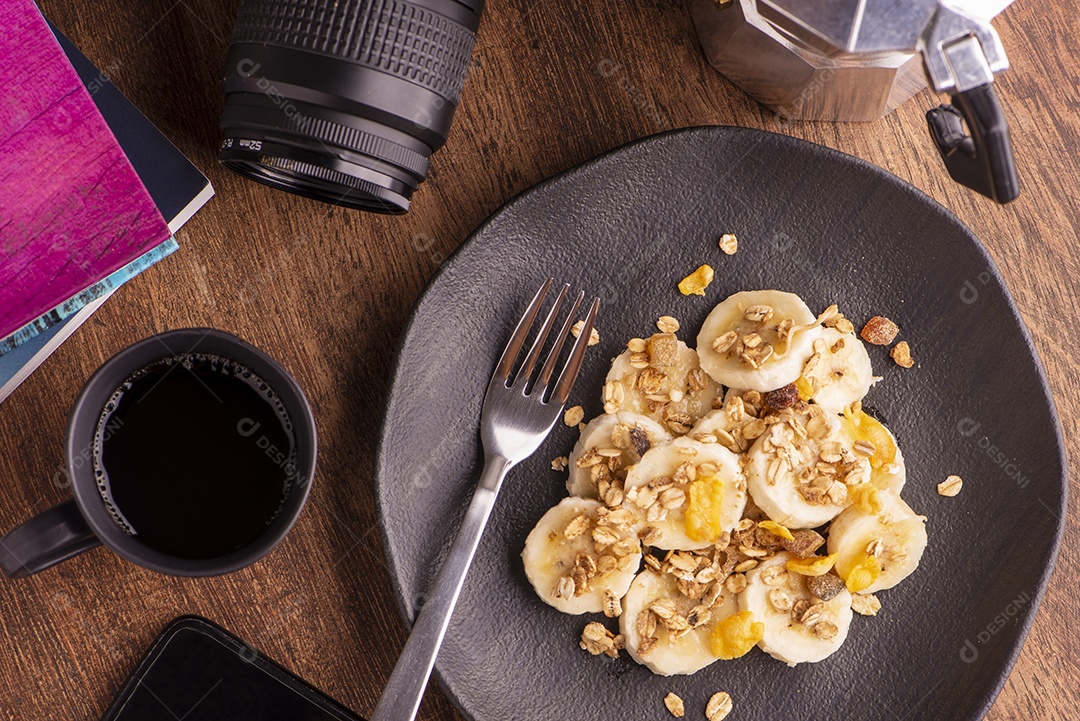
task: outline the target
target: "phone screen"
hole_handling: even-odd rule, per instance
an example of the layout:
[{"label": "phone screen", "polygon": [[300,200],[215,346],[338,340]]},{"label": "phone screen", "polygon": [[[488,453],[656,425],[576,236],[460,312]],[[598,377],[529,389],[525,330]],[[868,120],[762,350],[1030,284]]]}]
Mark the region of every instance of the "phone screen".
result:
[{"label": "phone screen", "polygon": [[173,622],[158,639],[102,721],[160,721],[164,719],[182,719],[188,721],[363,721],[343,707],[256,652],[237,638],[203,619],[188,617]]}]

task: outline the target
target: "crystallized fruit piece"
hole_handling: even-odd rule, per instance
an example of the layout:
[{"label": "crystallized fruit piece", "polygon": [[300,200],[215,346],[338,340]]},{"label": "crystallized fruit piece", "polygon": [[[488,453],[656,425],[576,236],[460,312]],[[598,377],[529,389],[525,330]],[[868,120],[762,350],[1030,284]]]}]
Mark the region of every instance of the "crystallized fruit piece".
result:
[{"label": "crystallized fruit piece", "polygon": [[648,363],[650,367],[665,367],[677,364],[678,360],[678,341],[674,333],[657,333],[650,338],[648,344]]},{"label": "crystallized fruit piece", "polygon": [[783,410],[792,406],[800,399],[800,393],[797,388],[795,382],[782,387],[765,393],[764,398],[766,405],[775,410]]},{"label": "crystallized fruit piece", "polygon": [[706,264],[702,264],[692,273],[681,280],[678,285],[678,289],[684,296],[695,295],[704,296],[706,287],[711,283],[714,277],[714,271],[712,267]]},{"label": "crystallized fruit piece", "polygon": [[844,590],[846,586],[844,581],[832,571],[818,576],[814,576],[806,577],[806,585],[808,590],[815,596],[823,601],[829,601]]},{"label": "crystallized fruit piece", "polygon": [[863,340],[869,343],[876,345],[886,346],[892,343],[899,331],[898,325],[884,316],[874,316],[865,324],[860,334]]},{"label": "crystallized fruit piece", "polygon": [[813,397],[814,390],[812,382],[804,376],[799,376],[799,377],[794,384],[797,391],[799,400],[806,401]]},{"label": "crystallized fruit piece", "polygon": [[795,537],[790,530],[780,524],[770,520],[767,520],[758,522],[758,527],[759,527],[782,539],[789,541],[794,541]]},{"label": "crystallized fruit piece", "polygon": [[755,621],[753,613],[748,611],[741,611],[719,622],[714,628],[710,637],[710,649],[715,656],[723,660],[729,660],[743,656],[751,650],[764,636],[765,628],[763,623]]},{"label": "crystallized fruit piece", "polygon": [[820,576],[829,572],[835,564],[838,554],[833,553],[827,556],[814,556],[807,558],[799,558],[788,560],[786,564],[787,570],[793,572],[806,576]]},{"label": "crystallized fruit piece", "polygon": [[825,538],[813,530],[806,529],[793,532],[793,539],[789,540],[785,539],[781,541],[781,545],[788,551],[801,558],[807,558],[812,556],[825,542]]},{"label": "crystallized fruit piece", "polygon": [[689,487],[689,501],[685,516],[686,535],[692,540],[715,543],[722,533],[723,503],[723,480],[715,475],[702,475],[692,482]]},{"label": "crystallized fruit piece", "polygon": [[862,562],[855,565],[849,572],[846,581],[847,588],[851,593],[856,593],[870,587],[879,578],[881,570],[879,562],[876,556],[872,555],[867,555]]}]

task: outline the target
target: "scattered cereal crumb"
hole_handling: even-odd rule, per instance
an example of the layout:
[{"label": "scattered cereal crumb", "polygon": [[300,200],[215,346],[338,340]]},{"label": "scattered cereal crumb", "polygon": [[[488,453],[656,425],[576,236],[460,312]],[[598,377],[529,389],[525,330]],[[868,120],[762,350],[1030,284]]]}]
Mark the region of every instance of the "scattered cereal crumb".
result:
[{"label": "scattered cereal crumb", "polygon": [[914,365],[914,361],[911,356],[909,344],[905,341],[901,341],[890,351],[890,355],[896,364],[904,368],[909,368]]},{"label": "scattered cereal crumb", "polygon": [[[571,328],[571,333],[575,338],[579,337],[584,327],[584,321],[578,320]],[[591,329],[588,346],[593,346],[598,344],[600,340],[599,333],[595,327]]]},{"label": "scattered cereal crumb", "polygon": [[565,456],[561,456],[554,458],[551,462],[551,466],[552,470],[557,471],[561,471],[567,468],[569,464],[569,459]]},{"label": "scattered cereal crumb", "polygon": [[664,699],[664,703],[671,715],[677,718],[682,718],[684,715],[684,704],[682,699],[673,692],[669,692]]},{"label": "scattered cereal crumb", "polygon": [[939,495],[947,497],[955,497],[961,490],[963,483],[962,478],[957,475],[949,475],[945,480],[937,485],[937,491]]},{"label": "scattered cereal crumb", "polygon": [[711,283],[714,277],[714,271],[712,267],[706,264],[702,264],[692,273],[681,280],[678,285],[678,289],[684,296],[695,295],[704,296],[706,287]]},{"label": "scattered cereal crumb", "polygon": [[600,622],[590,622],[584,628],[579,645],[582,649],[593,655],[605,654],[612,658],[618,658],[618,651],[624,647],[624,639],[622,635],[615,636]]},{"label": "scattered cereal crumb", "polygon": [[627,348],[633,353],[638,353],[645,352],[648,347],[648,343],[645,339],[639,338],[632,338],[627,343]]},{"label": "scattered cereal crumb", "polygon": [[718,692],[711,697],[708,702],[705,713],[708,721],[721,721],[729,715],[733,708],[733,702],[731,696],[726,692]]},{"label": "scattered cereal crumb", "polygon": [[563,417],[564,424],[569,427],[575,427],[584,420],[584,411],[582,406],[576,405],[566,410]]},{"label": "scattered cereal crumb", "polygon": [[825,327],[833,328],[842,334],[847,334],[854,333],[854,325],[843,314],[839,312],[837,304],[831,304],[819,317],[819,319]]},{"label": "scattered cereal crumb", "polygon": [[583,421],[578,424],[578,430],[583,432],[587,426],[587,424]]},{"label": "scattered cereal crumb", "polygon": [[613,618],[617,618],[621,615],[622,609],[621,602],[619,598],[614,592],[609,589],[605,589],[603,599],[603,612],[606,617]]},{"label": "scattered cereal crumb", "polygon": [[864,326],[860,333],[863,340],[874,345],[888,346],[892,343],[899,331],[899,327],[891,320],[881,315],[870,318]]},{"label": "scattered cereal crumb", "polygon": [[656,323],[657,328],[663,333],[669,333],[674,334],[679,330],[680,325],[677,319],[671,316],[664,315],[659,318]]},{"label": "scattered cereal crumb", "polygon": [[722,235],[719,241],[719,247],[726,255],[733,255],[737,252],[738,246],[738,240],[735,234],[726,233]]},{"label": "scattered cereal crumb", "polygon": [[875,616],[881,608],[880,600],[873,594],[856,593],[852,595],[851,607],[854,612],[866,616]]}]

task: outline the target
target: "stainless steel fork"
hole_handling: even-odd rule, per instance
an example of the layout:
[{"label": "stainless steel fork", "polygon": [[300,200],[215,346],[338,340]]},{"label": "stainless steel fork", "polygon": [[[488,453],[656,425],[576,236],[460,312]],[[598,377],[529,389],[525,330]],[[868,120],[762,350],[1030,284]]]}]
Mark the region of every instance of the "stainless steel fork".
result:
[{"label": "stainless steel fork", "polygon": [[533,454],[559,418],[578,374],[599,307],[599,298],[593,301],[580,332],[554,386],[549,388],[561,351],[584,297],[580,291],[558,333],[537,378],[531,379],[537,363],[569,291],[569,285],[563,286],[534,340],[521,368],[510,380],[512,371],[553,282],[550,278],[539,290],[518,324],[500,359],[486,391],[481,418],[481,436],[485,457],[484,468],[460,529],[438,574],[370,721],[412,721],[415,717],[462,586],[504,478],[511,467]]}]

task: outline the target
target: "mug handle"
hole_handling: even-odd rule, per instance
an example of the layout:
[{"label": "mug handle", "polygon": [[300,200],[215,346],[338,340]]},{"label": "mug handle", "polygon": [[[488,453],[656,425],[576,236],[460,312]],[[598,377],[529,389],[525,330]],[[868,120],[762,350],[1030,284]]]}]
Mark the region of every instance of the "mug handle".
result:
[{"label": "mug handle", "polygon": [[0,567],[8,578],[23,578],[39,572],[97,546],[101,543],[86,522],[74,500],[68,500],[26,521],[0,538]]}]

